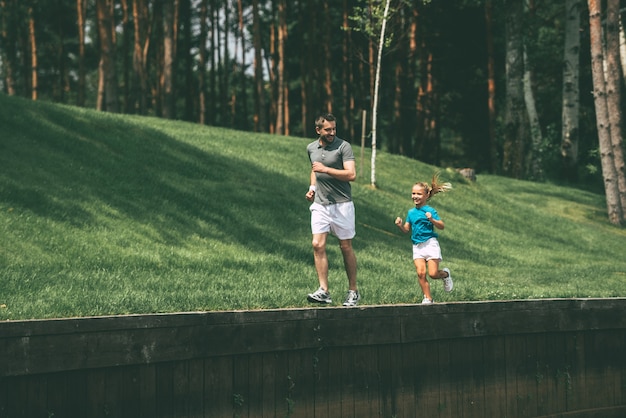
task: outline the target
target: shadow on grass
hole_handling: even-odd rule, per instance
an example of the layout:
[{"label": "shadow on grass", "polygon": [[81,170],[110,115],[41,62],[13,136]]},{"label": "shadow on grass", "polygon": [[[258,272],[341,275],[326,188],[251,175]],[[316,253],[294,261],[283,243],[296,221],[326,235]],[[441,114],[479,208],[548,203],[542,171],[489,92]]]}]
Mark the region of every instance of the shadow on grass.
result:
[{"label": "shadow on grass", "polygon": [[12,210],[22,212],[29,211],[41,217],[82,227],[99,223],[93,209],[99,208],[115,217],[126,217],[159,231],[161,241],[170,245],[183,245],[192,236],[238,243],[254,251],[275,251],[300,260],[311,257],[310,251],[297,251],[284,240],[295,232],[309,234],[307,203],[303,197],[303,184],[263,167],[220,152],[219,146],[227,146],[227,139],[222,143],[212,140],[199,147],[177,140],[145,124],[136,124],[109,114],[87,113],[73,108],[41,104],[14,98],[0,97],[0,120],[6,128],[0,146],[0,163],[3,167],[0,177],[1,200]]}]

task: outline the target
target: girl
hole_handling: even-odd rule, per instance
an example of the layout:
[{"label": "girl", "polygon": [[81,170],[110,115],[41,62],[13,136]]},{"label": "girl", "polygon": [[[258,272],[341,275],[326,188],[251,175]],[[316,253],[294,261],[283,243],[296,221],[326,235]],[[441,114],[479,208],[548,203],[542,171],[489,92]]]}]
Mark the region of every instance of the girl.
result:
[{"label": "girl", "polygon": [[426,270],[428,266],[428,275],[433,279],[442,279],[444,284],[444,290],[450,292],[454,287],[449,268],[439,269],[439,265],[442,259],[440,247],[434,227],[443,231],[445,225],[434,208],[426,204],[434,194],[452,189],[450,183],[438,184],[438,174],[434,174],[430,186],[425,182],[419,182],[413,185],[411,194],[415,207],[409,210],[404,225],[400,217],[396,217],[395,224],[404,233],[411,231],[411,238],[413,245],[413,260],[424,297],[421,304],[432,304],[433,300],[430,291],[430,285],[426,275]]}]

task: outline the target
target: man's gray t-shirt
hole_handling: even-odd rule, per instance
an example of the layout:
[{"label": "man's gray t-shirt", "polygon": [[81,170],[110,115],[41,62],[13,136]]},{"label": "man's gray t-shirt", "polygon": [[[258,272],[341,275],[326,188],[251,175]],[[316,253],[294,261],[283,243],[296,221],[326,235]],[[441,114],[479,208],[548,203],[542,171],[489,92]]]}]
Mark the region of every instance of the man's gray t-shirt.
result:
[{"label": "man's gray t-shirt", "polygon": [[[320,162],[326,166],[337,169],[344,169],[344,161],[354,161],[355,159],[351,146],[348,142],[335,136],[334,141],[323,148],[318,139],[306,146],[311,163]],[[338,180],[328,174],[316,172],[316,185],[315,202],[324,205],[351,201],[351,187],[350,182]]]}]

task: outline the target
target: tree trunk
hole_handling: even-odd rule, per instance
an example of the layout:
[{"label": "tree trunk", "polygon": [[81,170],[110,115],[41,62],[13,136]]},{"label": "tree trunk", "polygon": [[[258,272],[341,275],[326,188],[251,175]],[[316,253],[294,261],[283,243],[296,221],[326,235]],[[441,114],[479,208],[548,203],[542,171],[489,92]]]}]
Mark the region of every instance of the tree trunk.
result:
[{"label": "tree trunk", "polygon": [[419,84],[416,103],[417,109],[417,127],[414,154],[415,158],[428,163],[437,165],[440,161],[440,148],[438,118],[438,100],[436,88],[435,63],[434,51],[437,49],[434,43],[438,35],[430,32],[425,24],[429,19],[428,10],[425,8],[420,15],[419,26],[420,35],[419,52]]},{"label": "tree trunk", "polygon": [[16,65],[15,60],[14,42],[13,37],[15,32],[8,24],[13,23],[11,18],[12,14],[13,5],[10,1],[9,4],[4,0],[0,1],[0,12],[1,16],[0,27],[0,34],[2,41],[0,42],[2,53],[1,60],[4,67],[4,77],[7,94],[11,96],[16,95],[15,85],[14,70]]},{"label": "tree trunk", "polygon": [[137,86],[139,91],[133,95],[137,103],[136,107],[139,114],[144,115],[147,113],[148,84],[147,65],[147,58],[150,36],[150,31],[148,23],[148,10],[144,0],[133,0],[134,41],[133,61],[134,75],[134,86]]},{"label": "tree trunk", "polygon": [[114,26],[113,17],[111,13],[112,7],[112,0],[96,0],[97,15],[98,21],[98,31],[100,43],[100,61],[99,70],[101,91],[99,96],[100,110],[103,110],[116,113],[119,111],[118,105],[117,88],[117,79],[115,53],[114,34]]},{"label": "tree trunk", "polygon": [[494,50],[493,29],[493,7],[492,0],[485,0],[485,7],[486,40],[487,48],[487,99],[488,127],[489,161],[490,171],[493,173],[499,173],[498,154],[498,150],[496,136],[496,107],[495,103],[496,97],[496,87],[495,64]]},{"label": "tree trunk", "polygon": [[209,84],[208,123],[211,125],[215,125],[217,120],[217,84],[216,80],[217,74],[217,66],[215,57],[219,43],[217,39],[217,27],[219,24],[219,15],[216,4],[216,0],[210,0],[209,19],[210,19],[211,29],[209,33],[209,45],[210,43],[209,52],[210,69],[209,72]]},{"label": "tree trunk", "polygon": [[[330,45],[332,41],[330,37],[330,31],[322,30],[324,41],[322,42],[323,64],[323,85],[324,97],[322,103],[327,112],[333,112],[333,104],[332,81],[331,65],[333,65],[332,53],[331,52]],[[328,0],[323,0],[323,21],[327,22],[331,20]]]},{"label": "tree trunk", "polygon": [[[241,104],[242,114],[241,119],[247,125],[242,125],[247,127],[248,113],[247,86],[245,73],[246,69],[246,46],[245,39],[244,12],[242,0],[237,0],[239,25],[239,38],[241,46],[241,69],[240,84]],[[236,109],[235,102],[233,99],[233,107],[232,114],[234,120]]]},{"label": "tree trunk", "polygon": [[128,0],[121,0],[122,14],[123,12],[122,23],[123,32],[122,53],[122,59],[123,95],[123,103],[122,108],[124,113],[131,113],[130,81],[131,74],[130,49],[130,44],[132,37],[132,26],[130,21],[130,17],[128,4]]},{"label": "tree trunk", "polygon": [[619,0],[607,0],[607,7],[606,32],[606,52],[605,56],[606,62],[605,68],[606,74],[607,104],[610,127],[610,133],[613,156],[613,160],[616,171],[621,214],[621,223],[625,223],[624,214],[626,210],[626,180],[625,169],[622,134],[622,123],[621,119],[622,113],[620,105],[621,99],[621,78],[619,55]]},{"label": "tree trunk", "polygon": [[171,119],[175,118],[174,103],[174,97],[173,74],[174,70],[173,65],[175,59],[174,44],[174,30],[176,23],[174,17],[175,12],[174,7],[173,0],[165,0],[163,3],[163,60],[161,84],[162,100],[162,114],[164,118]]},{"label": "tree trunk", "polygon": [[222,126],[228,126],[228,99],[230,87],[230,82],[231,74],[230,70],[231,64],[230,52],[232,45],[230,38],[230,29],[231,25],[230,18],[231,7],[230,2],[224,2],[223,8],[224,14],[223,47],[223,55],[219,65],[220,75],[220,87],[219,91],[220,103],[220,121]]},{"label": "tree trunk", "polygon": [[535,102],[534,94],[532,86],[532,74],[530,70],[530,66],[526,52],[526,46],[524,46],[524,74],[523,78],[524,98],[530,126],[531,145],[527,160],[529,166],[526,170],[527,176],[534,180],[543,180],[542,155],[542,141],[543,143],[541,128]]},{"label": "tree trunk", "polygon": [[389,9],[390,0],[386,0],[381,29],[377,56],[376,71],[374,86],[374,98],[372,104],[372,133],[371,156],[371,186],[376,188],[376,133],[377,125],[378,99],[380,80],[381,65],[383,49],[384,45],[387,20]]},{"label": "tree trunk", "polygon": [[31,66],[31,100],[37,100],[38,96],[38,72],[37,49],[37,42],[35,28],[35,21],[33,9],[32,7],[28,7],[28,17],[29,39],[30,46]]},{"label": "tree trunk", "polygon": [[287,110],[285,106],[286,97],[285,96],[286,91],[285,76],[285,44],[287,32],[285,12],[285,0],[278,0],[278,31],[277,54],[277,78],[276,82],[277,86],[276,127],[276,133],[280,135],[286,135],[285,118],[285,113]]},{"label": "tree trunk", "polygon": [[[314,54],[308,44],[308,39],[303,39],[302,52],[302,56],[299,61],[300,75],[300,95],[301,109],[300,121],[302,128],[302,137],[308,137],[310,129],[309,126],[309,116],[310,84],[310,72],[312,69],[310,64],[311,56]],[[306,28],[309,32],[315,30],[315,26],[313,23],[310,27],[308,18],[310,9],[312,6],[312,2],[306,2],[303,6],[301,3],[302,11],[298,15],[298,23],[300,27]],[[314,13],[310,16],[314,23],[316,16]]]},{"label": "tree trunk", "polygon": [[416,74],[418,53],[418,32],[419,12],[417,8],[413,8],[409,13],[409,27],[408,31],[409,35],[408,44],[407,70],[406,79],[406,91],[403,91],[403,100],[405,111],[403,117],[404,122],[406,126],[405,132],[400,150],[402,156],[415,156],[415,142],[414,140],[417,127],[414,110],[415,96]]},{"label": "tree trunk", "polygon": [[590,27],[590,40],[594,101],[596,112],[596,120],[598,133],[601,162],[609,222],[614,225],[621,225],[622,214],[620,206],[617,182],[617,173],[613,159],[614,158],[610,136],[610,125],[606,95],[606,88],[603,64],[602,30],[600,0],[588,0]]},{"label": "tree trunk", "polygon": [[[269,125],[268,129],[269,133],[276,133],[275,126],[277,112],[276,109],[278,93],[277,78],[277,61],[276,46],[277,42],[276,29],[276,22],[272,21],[269,25],[269,49],[266,60],[266,64],[269,80],[269,103],[268,107],[269,119],[268,118]],[[272,2],[272,6],[276,3]],[[274,11],[272,11],[272,15],[274,15]]]},{"label": "tree trunk", "polygon": [[181,45],[185,63],[184,70],[185,89],[183,94],[185,103],[183,120],[192,121],[194,120],[195,95],[196,87],[194,72],[194,56],[192,53],[192,46],[196,45],[192,37],[192,20],[195,16],[195,5],[192,13],[191,0],[181,0],[180,7],[180,24],[183,29]]},{"label": "tree trunk", "polygon": [[523,47],[521,25],[523,14],[523,0],[506,0],[506,15],[505,19],[506,31],[506,89],[504,142],[503,149],[503,173],[511,177],[520,179],[524,177],[525,169],[525,158],[529,135],[527,114],[524,101],[523,80]]},{"label": "tree trunk", "polygon": [[65,16],[65,11],[60,8],[56,8],[54,12],[56,14],[52,18],[58,23],[55,25],[56,31],[56,39],[55,43],[58,68],[52,70],[57,73],[56,81],[56,85],[53,86],[52,96],[54,100],[60,103],[66,103],[65,94],[69,89],[68,73],[66,63],[66,28],[61,19]]},{"label": "tree trunk", "polygon": [[[154,114],[158,117],[163,117],[163,82],[164,70],[163,66],[164,58],[164,44],[163,40],[164,36],[163,19],[164,6],[163,1],[153,2],[152,15],[153,22],[151,25],[154,31],[153,35],[154,41],[154,48],[148,56],[153,64],[154,72],[154,80],[149,83],[151,104],[154,110]],[[150,69],[150,64],[148,63],[146,68]]]},{"label": "tree trunk", "polygon": [[620,62],[622,73],[622,77],[626,77],[626,36],[624,27],[623,20],[620,13],[619,17],[619,44],[620,58]]},{"label": "tree trunk", "polygon": [[580,104],[579,81],[580,37],[580,12],[581,0],[566,0],[565,9],[566,14],[565,25],[565,37],[563,71],[562,123],[561,154],[562,174],[564,178],[570,181],[575,181],[579,178],[577,172],[578,156],[579,128],[579,108]]},{"label": "tree trunk", "polygon": [[352,117],[355,113],[355,105],[353,91],[353,72],[351,55],[352,49],[351,40],[352,42],[349,19],[350,11],[348,0],[342,0],[342,26],[344,30],[342,37],[342,48],[341,97],[341,103],[343,111],[341,120],[341,124],[346,133],[349,138],[355,138],[355,130],[352,121]]},{"label": "tree trunk", "polygon": [[264,80],[263,73],[261,32],[258,0],[253,0],[253,40],[255,53],[254,64],[254,79],[255,83],[254,96],[254,132],[261,132],[265,130],[266,126],[264,115],[265,110],[264,89]]},{"label": "tree trunk", "polygon": [[199,51],[198,89],[199,97],[198,96],[199,104],[199,123],[204,125],[206,122],[207,111],[206,102],[206,52],[208,16],[208,0],[202,0],[200,4],[200,28]]}]

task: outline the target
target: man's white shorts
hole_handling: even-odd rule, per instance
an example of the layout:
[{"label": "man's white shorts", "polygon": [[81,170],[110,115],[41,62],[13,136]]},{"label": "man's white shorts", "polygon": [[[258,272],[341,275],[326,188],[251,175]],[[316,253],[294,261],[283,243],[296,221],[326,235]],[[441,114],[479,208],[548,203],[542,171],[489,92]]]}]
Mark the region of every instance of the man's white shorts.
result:
[{"label": "man's white shorts", "polygon": [[355,210],[353,202],[345,202],[327,205],[322,205],[318,203],[314,203],[310,206],[311,216],[311,228],[312,234],[318,234],[330,232],[340,240],[351,239],[355,236],[356,232],[355,227]]},{"label": "man's white shorts", "polygon": [[437,238],[431,238],[426,241],[419,244],[413,244],[413,259],[422,259],[429,260],[433,259],[442,261],[440,245]]}]

